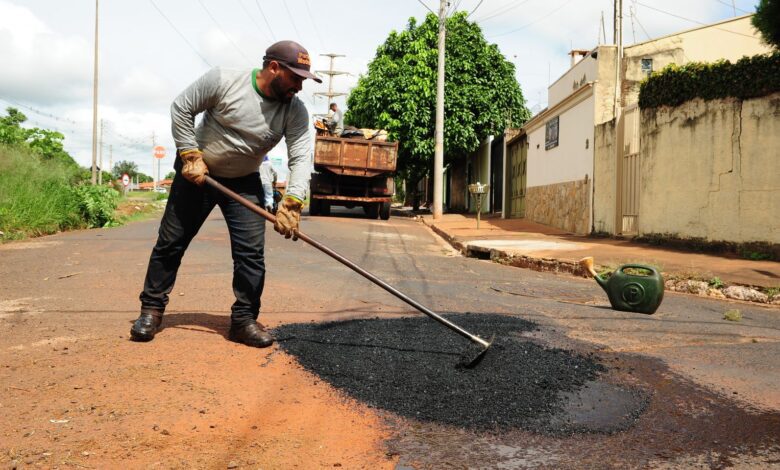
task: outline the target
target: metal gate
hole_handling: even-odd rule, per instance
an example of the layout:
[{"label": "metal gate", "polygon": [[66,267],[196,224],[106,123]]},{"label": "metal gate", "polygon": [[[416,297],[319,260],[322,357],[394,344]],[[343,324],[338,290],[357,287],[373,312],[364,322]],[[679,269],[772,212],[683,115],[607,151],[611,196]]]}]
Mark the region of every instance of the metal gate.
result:
[{"label": "metal gate", "polygon": [[507,146],[507,151],[509,158],[509,165],[508,169],[510,173],[509,177],[510,195],[510,218],[522,218],[525,214],[525,197],[526,189],[527,161],[527,137],[523,136]]},{"label": "metal gate", "polygon": [[636,234],[638,228],[639,210],[640,161],[639,154],[640,147],[639,128],[641,114],[637,105],[633,105],[623,109],[622,122],[622,139],[620,143],[622,150],[618,159],[620,182],[618,190],[619,202],[619,225],[622,234],[629,235]]}]

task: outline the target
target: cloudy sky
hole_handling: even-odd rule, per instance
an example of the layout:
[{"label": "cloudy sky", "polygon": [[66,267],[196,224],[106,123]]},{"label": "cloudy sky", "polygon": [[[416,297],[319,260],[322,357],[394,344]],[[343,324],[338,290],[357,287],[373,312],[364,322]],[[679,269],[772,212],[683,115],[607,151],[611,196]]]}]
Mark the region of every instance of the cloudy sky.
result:
[{"label": "cloudy sky", "polygon": [[[162,161],[162,175],[172,168],[173,141],[170,136],[169,105],[178,93],[212,66],[251,68],[259,65],[265,48],[275,40],[296,39],[310,50],[315,70],[328,69],[329,59],[318,54],[337,53],[347,57],[337,59],[335,68],[350,74],[334,78],[334,90],[348,92],[391,30],[402,29],[410,17],[423,18],[429,9],[437,12],[437,0],[286,0],[99,0],[99,116],[104,122],[104,166],[108,168],[109,144],[115,160],[135,160],[143,173],[152,174],[151,138],[168,149],[168,157]],[[85,167],[91,164],[93,57],[95,21],[95,0],[0,0],[0,106],[15,106],[28,116],[30,125],[58,130],[65,135],[66,149]],[[451,9],[472,12],[470,19],[479,22],[488,41],[496,43],[507,58],[516,64],[518,79],[530,108],[538,110],[546,106],[546,86],[569,68],[568,50],[594,48],[600,42],[602,13],[608,42],[612,41],[612,0],[451,0]],[[628,44],[755,11],[756,0],[624,0],[624,42]],[[327,91],[327,79],[322,86],[307,80],[301,97],[313,113],[326,112],[327,100],[312,93]],[[272,154],[285,154],[284,148],[278,148]]]}]

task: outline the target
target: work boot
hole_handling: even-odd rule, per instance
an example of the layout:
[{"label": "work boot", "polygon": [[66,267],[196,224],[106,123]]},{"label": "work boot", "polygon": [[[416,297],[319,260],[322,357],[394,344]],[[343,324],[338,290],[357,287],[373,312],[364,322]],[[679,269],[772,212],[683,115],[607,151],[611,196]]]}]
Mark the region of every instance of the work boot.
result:
[{"label": "work boot", "polygon": [[152,341],[162,322],[163,313],[159,311],[149,310],[142,310],[140,315],[131,328],[131,338],[133,341],[144,342]]},{"label": "work boot", "polygon": [[231,325],[229,332],[228,339],[231,341],[244,344],[252,347],[263,348],[273,345],[274,339],[271,334],[267,332],[262,324],[256,322],[243,325]]}]

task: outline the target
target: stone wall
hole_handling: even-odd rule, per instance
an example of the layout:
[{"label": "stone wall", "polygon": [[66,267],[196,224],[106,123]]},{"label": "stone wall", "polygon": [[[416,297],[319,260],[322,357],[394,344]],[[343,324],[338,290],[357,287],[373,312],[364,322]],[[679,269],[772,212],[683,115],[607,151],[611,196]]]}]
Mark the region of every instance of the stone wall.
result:
[{"label": "stone wall", "polygon": [[591,183],[588,179],[527,188],[525,218],[577,234],[583,235],[590,233],[589,220],[589,195]]}]

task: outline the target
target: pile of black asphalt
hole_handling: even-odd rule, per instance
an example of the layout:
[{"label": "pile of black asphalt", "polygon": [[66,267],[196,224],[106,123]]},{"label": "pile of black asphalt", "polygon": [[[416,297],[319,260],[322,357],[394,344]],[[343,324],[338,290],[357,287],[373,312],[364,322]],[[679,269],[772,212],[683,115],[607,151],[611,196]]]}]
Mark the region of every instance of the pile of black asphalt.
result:
[{"label": "pile of black asphalt", "polygon": [[452,314],[445,317],[485,339],[497,334],[493,345],[478,366],[472,369],[458,367],[465,349],[473,351],[468,340],[426,317],[413,317],[283,325],[274,331],[282,348],[297,358],[302,366],[354,398],[371,406],[409,418],[479,430],[502,430],[515,428],[552,432],[565,429],[566,423],[560,417],[566,406],[562,398],[577,392],[587,384],[591,386],[605,368],[592,358],[563,350],[543,347],[522,337],[521,333],[537,329],[535,324],[516,317],[491,314]]}]

